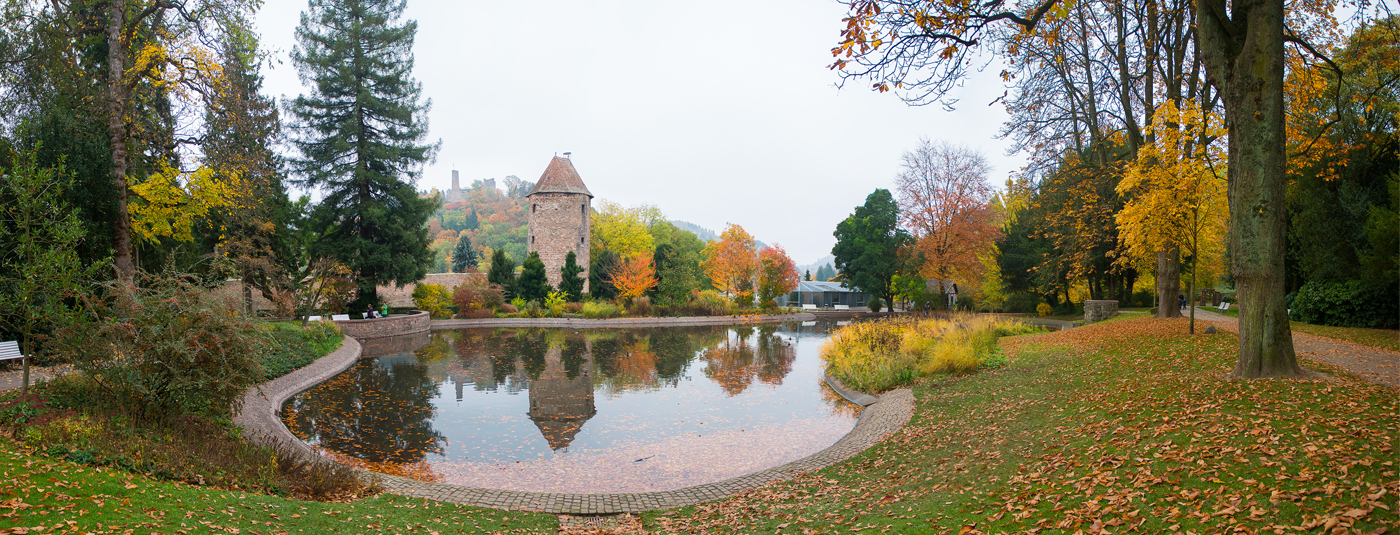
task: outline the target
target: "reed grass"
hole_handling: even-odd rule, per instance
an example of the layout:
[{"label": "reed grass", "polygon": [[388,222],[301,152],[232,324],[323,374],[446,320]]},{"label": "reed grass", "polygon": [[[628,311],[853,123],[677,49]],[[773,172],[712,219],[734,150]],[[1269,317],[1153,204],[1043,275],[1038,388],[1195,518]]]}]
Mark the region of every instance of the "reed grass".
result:
[{"label": "reed grass", "polygon": [[834,332],[821,351],[828,373],[855,389],[870,393],[883,392],[912,382],[920,377],[935,374],[958,374],[971,372],[998,360],[997,337],[1038,331],[1038,327],[1010,320],[982,316],[962,315],[947,319],[895,318],[850,324]]}]

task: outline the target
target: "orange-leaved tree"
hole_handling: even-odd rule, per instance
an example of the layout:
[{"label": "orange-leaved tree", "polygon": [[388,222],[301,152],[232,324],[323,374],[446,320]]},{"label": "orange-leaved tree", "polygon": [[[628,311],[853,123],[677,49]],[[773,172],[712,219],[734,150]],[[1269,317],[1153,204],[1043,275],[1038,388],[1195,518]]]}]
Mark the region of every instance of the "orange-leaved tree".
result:
[{"label": "orange-leaved tree", "polygon": [[779,245],[775,244],[764,248],[759,252],[758,297],[761,306],[770,308],[776,306],[776,297],[789,293],[796,289],[799,281],[799,275],[794,262]]},{"label": "orange-leaved tree", "polygon": [[719,239],[710,242],[705,248],[703,268],[712,281],[717,290],[729,295],[737,295],[751,291],[752,281],[758,264],[755,239],[740,226],[729,223]]},{"label": "orange-leaved tree", "polygon": [[899,194],[900,216],[905,227],[910,229],[916,240],[915,247],[924,257],[923,276],[940,280],[955,277],[965,280],[979,276],[983,271],[979,256],[990,248],[1001,235],[991,208],[993,192],[986,178],[991,168],[982,155],[970,149],[945,142],[934,143],[922,138],[916,150],[903,154],[902,170],[896,178]]},{"label": "orange-leaved tree", "polygon": [[[1186,102],[1180,111],[1172,101],[1166,101],[1147,130],[1155,141],[1141,148],[1136,159],[1129,166],[1116,191],[1130,198],[1117,216],[1120,237],[1129,261],[1150,258],[1158,251],[1178,247],[1192,259],[1192,275],[1187,294],[1193,296],[1198,269],[1203,262],[1219,262],[1229,217],[1224,173],[1225,155],[1216,141],[1225,134],[1222,118],[1218,114],[1205,113],[1193,103]],[[1190,331],[1194,332],[1194,306]]]},{"label": "orange-leaved tree", "polygon": [[631,298],[640,296],[655,286],[658,282],[650,254],[641,253],[623,257],[607,276],[610,284],[618,290],[619,297],[626,298]]}]

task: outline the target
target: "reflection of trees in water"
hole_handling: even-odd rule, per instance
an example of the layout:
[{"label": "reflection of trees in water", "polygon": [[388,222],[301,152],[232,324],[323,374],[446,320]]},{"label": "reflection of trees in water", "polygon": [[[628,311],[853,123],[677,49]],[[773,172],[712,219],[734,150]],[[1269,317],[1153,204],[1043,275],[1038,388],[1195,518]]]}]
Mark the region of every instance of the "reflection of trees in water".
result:
[{"label": "reflection of trees in water", "polygon": [[545,354],[549,344],[544,332],[534,330],[517,332],[516,336],[510,341],[513,350],[521,359],[524,371],[531,381],[538,380],[546,365]]},{"label": "reflection of trees in water", "polygon": [[432,428],[430,419],[433,411],[431,402],[437,394],[437,384],[427,375],[425,366],[403,361],[387,363],[377,359],[360,362],[349,370],[294,398],[288,405],[284,419],[292,431],[304,440],[315,441],[323,448],[373,463],[412,464],[423,460],[427,453],[442,453],[446,439]]},{"label": "reflection of trees in water", "polygon": [[828,385],[824,379],[818,379],[818,391],[831,416],[841,416],[845,417],[858,418],[863,408],[847,400]]},{"label": "reflection of trees in water", "polygon": [[[757,334],[752,326],[734,327],[734,337],[727,337],[716,345],[702,350],[701,354],[707,364],[704,375],[719,384],[728,396],[738,395],[748,388],[756,379],[770,385],[779,385],[791,371],[796,357],[795,347],[781,337],[775,335],[773,328],[759,328]],[[754,336],[754,344],[750,345],[747,340]]]},{"label": "reflection of trees in water", "polygon": [[579,376],[583,365],[587,359],[587,343],[583,336],[566,336],[562,342],[561,353],[563,363],[566,373],[567,379],[573,379]]},{"label": "reflection of trees in water", "polygon": [[783,380],[792,370],[796,355],[796,348],[783,337],[775,336],[776,326],[767,325],[760,328],[756,343],[759,369],[757,373],[758,379],[766,384],[777,386],[782,384]]}]

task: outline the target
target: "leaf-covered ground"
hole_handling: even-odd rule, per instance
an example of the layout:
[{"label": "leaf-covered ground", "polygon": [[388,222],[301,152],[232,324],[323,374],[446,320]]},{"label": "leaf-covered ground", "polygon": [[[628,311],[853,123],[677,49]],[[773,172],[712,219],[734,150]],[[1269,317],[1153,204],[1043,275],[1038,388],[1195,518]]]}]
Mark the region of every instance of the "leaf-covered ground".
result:
[{"label": "leaf-covered ground", "polygon": [[1227,380],[1238,343],[1232,333],[1186,336],[1186,320],[1122,319],[1061,332],[1002,339],[1011,365],[971,376],[925,381],[914,389],[919,402],[914,420],[902,431],[847,463],[720,501],[644,516],[645,528],[654,533],[762,533],[938,532],[1113,533],[1372,533],[1397,529],[1397,391],[1360,381],[1339,369],[1308,365],[1332,375],[1332,380]]}]

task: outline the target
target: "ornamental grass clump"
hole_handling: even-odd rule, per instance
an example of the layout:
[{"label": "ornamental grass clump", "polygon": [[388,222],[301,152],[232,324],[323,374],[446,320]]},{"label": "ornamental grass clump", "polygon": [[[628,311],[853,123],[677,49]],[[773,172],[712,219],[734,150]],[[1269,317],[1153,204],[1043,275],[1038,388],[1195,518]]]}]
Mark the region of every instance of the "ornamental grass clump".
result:
[{"label": "ornamental grass clump", "polygon": [[1001,336],[1034,332],[1036,328],[1011,321],[969,317],[956,317],[951,320],[894,319],[856,323],[836,330],[820,351],[827,365],[827,372],[849,386],[868,393],[883,392],[914,381],[918,377],[932,374],[967,373],[985,366],[999,355],[996,339]]}]

